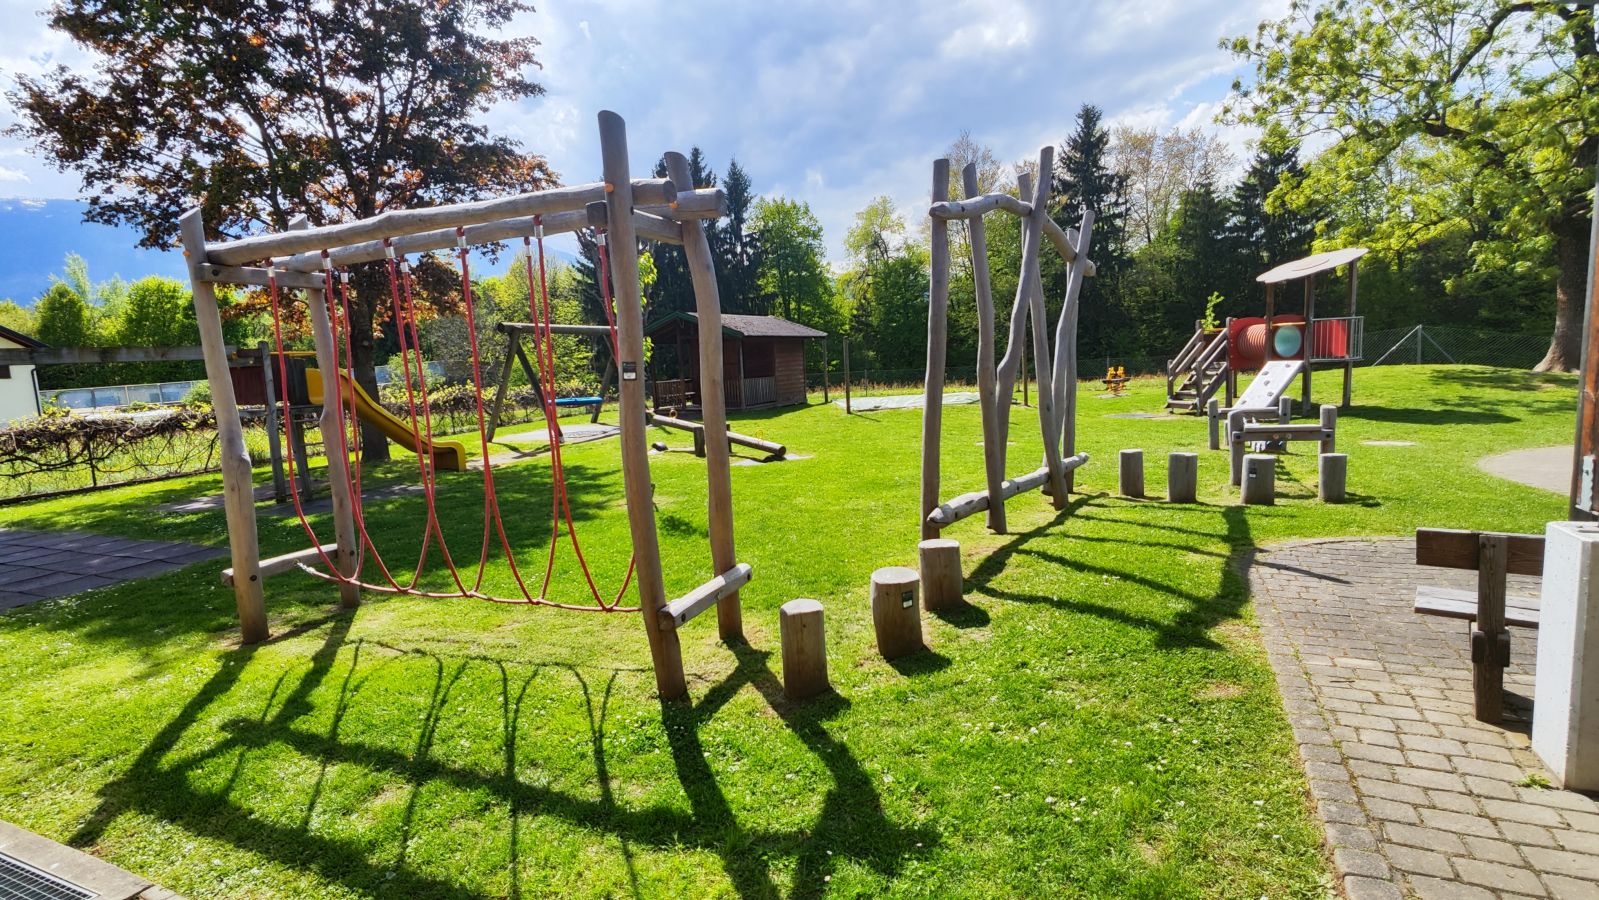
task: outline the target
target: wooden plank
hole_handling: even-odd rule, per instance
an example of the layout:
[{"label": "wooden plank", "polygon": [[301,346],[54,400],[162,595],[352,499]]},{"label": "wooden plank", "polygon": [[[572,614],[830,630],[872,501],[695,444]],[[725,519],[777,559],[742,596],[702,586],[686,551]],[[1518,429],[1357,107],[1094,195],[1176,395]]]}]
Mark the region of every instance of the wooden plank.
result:
[{"label": "wooden plank", "polygon": [[[388,211],[366,219],[292,232],[269,233],[205,246],[206,260],[213,264],[234,265],[355,244],[503,220],[582,209],[587,203],[607,199],[607,184],[595,183],[568,187],[560,187],[486,200],[412,209]],[[653,179],[616,187],[632,196],[636,190],[642,203],[670,203],[676,199],[675,187],[666,179]]]},{"label": "wooden plank", "polygon": [[1477,719],[1491,723],[1501,721],[1503,714],[1503,672],[1509,661],[1509,635],[1505,629],[1507,537],[1499,534],[1479,534],[1478,603],[1476,626],[1471,635],[1472,644],[1474,712]]},{"label": "wooden plank", "polygon": [[[695,294],[701,397],[702,433],[728,435],[724,381],[721,305],[712,252],[702,225],[697,220],[672,225],[678,229]],[[722,441],[703,441],[707,473],[708,536],[711,549],[713,571],[727,571],[736,564],[729,446]],[[725,594],[717,604],[719,635],[724,642],[742,640],[742,612],[737,590]],[[669,176],[679,183],[692,185],[690,163],[681,153],[669,152],[664,156]]]},{"label": "wooden plank", "polygon": [[735,595],[752,578],[752,567],[746,563],[739,563],[720,575],[708,581],[681,597],[673,600],[658,610],[659,623],[663,629],[673,629],[680,627],[727,596]]},{"label": "wooden plank", "polygon": [[[934,217],[931,222],[929,235],[930,281],[922,436],[920,495],[921,505],[919,520],[922,539],[937,537],[938,527],[926,519],[939,504],[943,390],[947,349],[947,314],[949,287],[949,248],[947,220]],[[948,198],[949,161],[941,157],[933,162],[931,198],[935,206]]]},{"label": "wooden plank", "polygon": [[[610,338],[612,332],[608,325],[581,325],[554,323],[549,326],[550,333],[565,335],[577,335]],[[496,323],[495,329],[502,334],[518,333],[533,336],[544,329],[532,323],[508,322]]]},{"label": "wooden plank", "polygon": [[644,387],[644,341],[636,238],[630,213],[636,204],[628,169],[628,151],[625,124],[620,116],[608,110],[598,114],[603,176],[615,188],[603,197],[609,207],[611,225],[607,238],[611,250],[608,257],[616,307],[620,380],[619,421],[624,490],[635,561],[635,584],[651,652],[658,694],[668,701],[688,694],[676,630],[662,625],[659,611],[666,603],[647,447]]},{"label": "wooden plank", "polygon": [[[316,547],[307,547],[282,555],[261,560],[258,570],[259,575],[263,579],[297,569],[304,563],[320,562],[322,555],[326,554],[330,559],[335,558],[338,551],[337,542],[330,542]],[[230,567],[221,570],[221,584],[230,587],[235,587],[234,568]]]},{"label": "wooden plank", "polygon": [[192,297],[218,431],[219,462],[223,478],[223,499],[235,580],[234,591],[243,644],[259,643],[270,636],[259,568],[260,562],[252,480],[252,465],[244,438],[231,378],[216,297],[212,285],[196,277],[198,268],[207,263],[203,222],[200,209],[194,207],[181,217],[179,224],[191,278]]},{"label": "wooden plank", "polygon": [[[1417,586],[1413,609],[1415,613],[1473,621],[1477,619],[1478,602],[1476,592],[1428,585]],[[1537,629],[1539,627],[1541,612],[1538,599],[1534,598],[1507,595],[1505,609],[1505,625]]]},{"label": "wooden plank", "polygon": [[[1422,528],[1416,531],[1416,563],[1420,565],[1471,570],[1478,570],[1480,554],[1478,540],[1479,532],[1448,529]],[[1542,576],[1545,539],[1542,535],[1503,534],[1506,539],[1506,570],[1507,574]]]},{"label": "wooden plank", "polygon": [[1325,440],[1332,432],[1319,424],[1299,424],[1287,425],[1274,423],[1246,424],[1241,426],[1240,433],[1246,441],[1265,440]]}]

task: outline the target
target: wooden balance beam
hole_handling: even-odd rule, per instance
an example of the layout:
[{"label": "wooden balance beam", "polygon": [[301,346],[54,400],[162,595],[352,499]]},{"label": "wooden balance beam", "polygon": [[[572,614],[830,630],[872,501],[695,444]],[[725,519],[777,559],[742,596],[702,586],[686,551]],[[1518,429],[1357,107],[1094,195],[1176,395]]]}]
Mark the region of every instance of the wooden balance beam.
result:
[{"label": "wooden balance beam", "polygon": [[[988,490],[983,490],[957,496],[935,508],[925,519],[928,524],[940,529],[947,527],[975,513],[989,509],[991,502]],[[1045,486],[1049,476],[1049,467],[1045,466],[1013,479],[1007,479],[1001,483],[1000,504],[1021,493]],[[1090,457],[1087,453],[1080,453],[1062,460],[1063,471],[1070,472],[1087,463]]]},{"label": "wooden balance beam", "polygon": [[[705,457],[704,424],[697,423],[655,414],[648,414],[648,420],[652,423],[663,427],[685,431],[693,435],[695,443],[695,456]],[[729,444],[743,446],[767,453],[769,458],[780,459],[786,455],[786,446],[734,432],[728,430],[727,437]]]}]

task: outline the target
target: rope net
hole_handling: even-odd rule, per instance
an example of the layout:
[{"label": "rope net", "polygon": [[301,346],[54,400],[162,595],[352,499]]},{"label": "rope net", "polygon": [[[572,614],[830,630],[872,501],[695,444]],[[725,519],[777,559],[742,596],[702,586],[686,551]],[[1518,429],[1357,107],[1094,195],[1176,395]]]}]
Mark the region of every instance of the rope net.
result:
[{"label": "rope net", "polygon": [[[417,322],[413,275],[408,261],[386,240],[385,268],[390,305],[399,338],[406,399],[405,420],[413,440],[426,515],[415,569],[396,578],[371,535],[364,504],[356,381],[354,377],[348,271],[334,269],[327,251],[322,252],[324,288],[340,390],[322,400],[336,404],[339,426],[333,436],[323,435],[329,467],[338,465],[350,488],[359,553],[349,574],[341,571],[307,516],[298,491],[290,491],[296,516],[321,565],[299,564],[305,572],[328,581],[358,585],[362,590],[437,598],[471,598],[498,603],[546,606],[579,611],[634,612],[640,607],[620,605],[634,574],[637,557],[631,555],[620,587],[613,593],[602,590],[584,553],[573,516],[557,420],[555,350],[542,220],[534,217],[534,235],[522,237],[535,356],[551,465],[551,531],[541,579],[525,577],[503,519],[486,425],[482,369],[469,258],[464,229],[456,229],[464,311],[469,344],[483,487],[481,546],[474,573],[452,553],[439,513],[432,419]],[[549,599],[563,527],[587,589],[588,601],[568,602]],[[269,262],[269,298],[278,371],[279,396],[286,422],[291,406],[277,271]],[[608,275],[607,246],[603,230],[597,230],[601,294],[613,355],[617,350],[616,320]],[[495,544],[501,549],[518,593],[505,597],[485,591],[485,576]],[[420,586],[435,553],[442,561],[455,590],[430,590]],[[284,459],[291,484],[295,476],[294,453]],[[362,578],[369,560],[381,578]]]}]

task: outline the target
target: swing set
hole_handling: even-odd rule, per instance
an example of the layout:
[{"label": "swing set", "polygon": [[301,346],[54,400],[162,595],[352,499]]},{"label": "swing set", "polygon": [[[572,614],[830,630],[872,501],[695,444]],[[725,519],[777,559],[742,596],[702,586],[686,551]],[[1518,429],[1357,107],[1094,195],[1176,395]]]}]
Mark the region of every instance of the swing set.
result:
[{"label": "swing set", "polygon": [[[730,468],[722,377],[721,311],[712,258],[702,222],[726,214],[726,197],[719,189],[677,190],[692,183],[686,157],[666,153],[668,178],[632,180],[628,172],[625,124],[614,112],[598,114],[604,181],[477,202],[385,213],[365,220],[316,228],[299,219],[287,231],[207,244],[200,209],[189,210],[180,221],[218,429],[232,565],[222,577],[234,590],[245,644],[269,637],[262,580],[295,569],[338,585],[342,607],[355,607],[363,591],[611,613],[642,612],[660,695],[669,700],[687,694],[677,628],[715,605],[722,640],[742,639],[739,592],[752,573],[734,554]],[[318,535],[295,494],[294,507],[309,546],[278,557],[260,558],[250,462],[230,381],[214,284],[264,286],[269,297],[280,386],[288,382],[282,315],[295,290],[304,294],[317,365],[305,373],[322,387],[321,419],[332,502],[333,540]],[[643,372],[643,333],[636,243],[639,238],[682,245],[689,264],[699,321],[704,429],[723,439],[706,441],[709,533],[714,577],[676,600],[666,598],[649,469]],[[530,320],[503,330],[539,394],[552,466],[551,534],[540,579],[512,544],[503,520],[489,451],[500,403],[487,413],[470,268],[471,246],[519,239],[524,246]],[[383,261],[391,313],[402,337],[401,362],[406,384],[405,422],[414,448],[427,517],[415,570],[396,573],[386,562],[370,530],[363,499],[357,388],[352,371],[348,266]],[[438,512],[436,447],[421,356],[409,255],[453,248],[458,261],[471,355],[483,495],[481,542],[475,573],[452,553]],[[593,335],[603,344],[619,377],[620,447],[632,556],[617,590],[602,589],[583,552],[573,516],[556,415],[564,404],[556,395],[554,335],[574,333]],[[553,322],[545,262],[544,237],[591,228],[596,232],[604,327]],[[585,583],[586,596],[557,598],[551,590],[563,528]],[[485,576],[493,547],[499,547],[517,590],[505,596],[486,589]],[[424,589],[422,578],[434,554],[445,564],[453,590]],[[533,361],[520,349],[523,337],[532,339]],[[631,586],[639,604],[622,605]],[[287,387],[273,403],[290,404]]]}]

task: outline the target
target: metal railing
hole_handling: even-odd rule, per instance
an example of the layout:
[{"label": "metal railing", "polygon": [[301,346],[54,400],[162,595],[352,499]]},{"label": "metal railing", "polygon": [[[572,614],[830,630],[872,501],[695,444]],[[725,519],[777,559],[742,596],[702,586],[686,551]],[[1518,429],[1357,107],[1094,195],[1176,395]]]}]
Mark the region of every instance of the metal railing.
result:
[{"label": "metal railing", "polygon": [[1365,318],[1361,316],[1347,316],[1345,317],[1316,318],[1311,329],[1311,362],[1358,362],[1363,359]]}]

